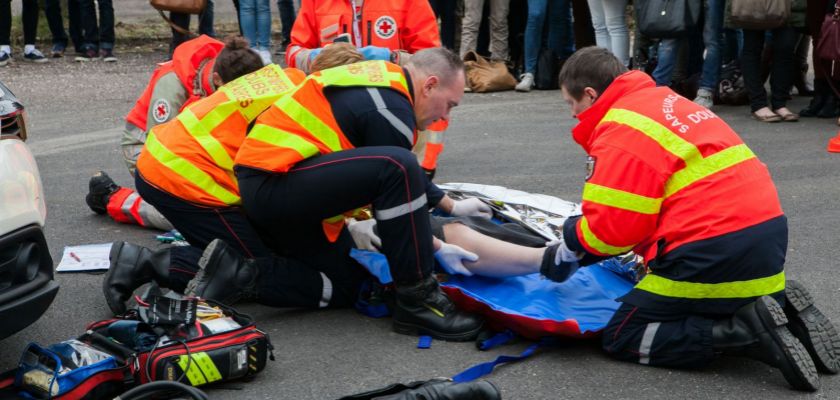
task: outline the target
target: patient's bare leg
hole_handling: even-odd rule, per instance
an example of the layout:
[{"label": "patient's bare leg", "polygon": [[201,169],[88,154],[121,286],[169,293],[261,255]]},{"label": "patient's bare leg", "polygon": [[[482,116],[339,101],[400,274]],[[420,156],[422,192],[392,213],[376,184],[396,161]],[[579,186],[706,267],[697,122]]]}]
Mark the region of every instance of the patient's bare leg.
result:
[{"label": "patient's bare leg", "polygon": [[523,275],[539,272],[545,248],[534,248],[517,245],[490,237],[473,230],[461,223],[450,223],[443,227],[444,235],[447,243],[451,243],[471,252],[478,254],[479,258],[476,262],[464,262],[464,266],[477,275],[500,277]]}]

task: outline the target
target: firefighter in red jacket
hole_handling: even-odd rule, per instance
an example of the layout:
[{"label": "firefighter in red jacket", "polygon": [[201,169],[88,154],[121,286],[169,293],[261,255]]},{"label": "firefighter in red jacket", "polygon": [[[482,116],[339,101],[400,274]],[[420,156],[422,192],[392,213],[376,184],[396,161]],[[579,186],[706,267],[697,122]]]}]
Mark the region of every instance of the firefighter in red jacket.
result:
[{"label": "firefighter in red jacket", "polygon": [[815,366],[823,372],[838,373],[838,339],[834,327],[816,307],[805,289],[795,281],[786,281],[783,270],[788,236],[787,222],[767,168],[728,125],[709,110],[655,84],[647,74],[628,70],[606,49],[591,47],[582,49],[566,61],[560,76],[562,93],[580,122],[573,130],[573,138],[589,154],[589,171],[583,191],[582,215],[565,221],[562,243],[554,245],[555,262],[542,266],[544,275],[562,281],[580,265],[632,250],[644,258],[649,273],[621,300],[622,304],[602,334],[604,350],[620,360],[667,367],[697,367],[709,363],[718,353],[750,357],[779,368],[793,388],[812,391],[819,385]]},{"label": "firefighter in red jacket", "polygon": [[[135,173],[137,159],[145,143],[147,132],[155,126],[172,120],[187,106],[215,92],[216,88],[231,80],[260,68],[261,64],[243,62],[242,52],[250,51],[247,46],[242,47],[239,39],[229,38],[225,43],[204,35],[179,45],[175,50],[172,60],[159,64],[153,73],[147,86],[127,116],[121,143],[124,160],[132,177]],[[147,203],[131,189],[119,186],[105,173],[99,170],[90,180],[86,201],[90,209],[99,214],[107,214],[117,222],[170,231],[172,226],[156,209]],[[226,62],[220,64],[217,60],[223,52],[227,52]]]}]

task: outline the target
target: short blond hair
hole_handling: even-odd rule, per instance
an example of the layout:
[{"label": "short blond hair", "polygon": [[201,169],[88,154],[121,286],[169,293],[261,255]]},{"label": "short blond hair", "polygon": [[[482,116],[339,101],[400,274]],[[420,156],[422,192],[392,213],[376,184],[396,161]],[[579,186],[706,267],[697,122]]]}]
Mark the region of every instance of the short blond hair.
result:
[{"label": "short blond hair", "polygon": [[314,72],[339,66],[356,63],[364,60],[364,56],[360,53],[356,47],[349,43],[335,43],[325,47],[314,59],[310,67],[310,72]]}]

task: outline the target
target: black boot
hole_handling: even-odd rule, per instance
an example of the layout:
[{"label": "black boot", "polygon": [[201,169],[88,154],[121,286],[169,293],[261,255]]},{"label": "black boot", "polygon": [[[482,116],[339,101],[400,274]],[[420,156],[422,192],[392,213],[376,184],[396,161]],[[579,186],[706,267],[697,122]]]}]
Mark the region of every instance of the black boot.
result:
[{"label": "black boot", "polygon": [[780,369],[788,383],[796,389],[806,391],[815,391],[819,385],[818,377],[814,364],[803,345],[791,333],[785,325],[787,321],[782,307],[771,297],[764,296],[738,310],[730,319],[716,321],[713,327],[712,338],[714,349],[724,354],[746,357],[761,361],[769,365]]},{"label": "black boot", "polygon": [[167,287],[169,279],[170,256],[169,249],[154,251],[144,247],[125,242],[114,242],[109,255],[110,266],[103,280],[103,290],[108,306],[115,315],[123,315],[126,311],[125,302],[129,300],[135,290],[144,284],[153,281],[157,282],[161,287]]},{"label": "black boot", "polygon": [[256,294],[258,278],[258,268],[255,260],[243,258],[237,251],[231,249],[222,239],[214,239],[205,249],[199,263],[200,269],[194,278],[189,282],[185,291],[185,295],[214,300],[230,305],[242,300],[256,299]]},{"label": "black boot", "polygon": [[807,290],[797,281],[787,280],[785,291],[786,302],[784,310],[789,321],[788,328],[802,343],[806,348],[819,371],[830,374],[837,374],[840,370],[840,337],[832,323],[814,304],[813,298]]},{"label": "black boot", "polygon": [[818,114],[830,97],[830,89],[826,80],[824,79],[818,79],[814,78],[814,95],[807,107],[803,109],[799,113],[801,117],[817,117]]},{"label": "black boot", "polygon": [[474,315],[458,311],[450,299],[442,292],[437,281],[434,277],[430,276],[411,286],[396,286],[396,302],[393,314],[393,328],[395,332],[411,335],[429,335],[438,339],[454,341],[466,341],[473,340],[481,330],[483,322],[480,318]]},{"label": "black boot", "polygon": [[121,188],[103,171],[99,171],[90,178],[89,185],[89,192],[86,196],[85,200],[90,209],[98,214],[105,214],[107,211],[107,205],[111,195]]},{"label": "black boot", "polygon": [[406,390],[396,394],[375,398],[379,400],[501,400],[501,392],[491,383],[484,380],[472,382],[458,383],[447,381],[428,383],[421,386],[415,389]]}]

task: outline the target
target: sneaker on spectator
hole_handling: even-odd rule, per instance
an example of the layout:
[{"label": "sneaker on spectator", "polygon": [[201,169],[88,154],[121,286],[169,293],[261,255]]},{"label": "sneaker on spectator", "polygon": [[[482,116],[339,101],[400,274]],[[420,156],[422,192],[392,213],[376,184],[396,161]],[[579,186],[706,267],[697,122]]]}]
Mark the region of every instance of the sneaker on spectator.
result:
[{"label": "sneaker on spectator", "polygon": [[26,61],[36,63],[44,63],[49,61],[38,49],[34,49],[29,52],[23,54],[23,60]]},{"label": "sneaker on spectator", "polygon": [[534,85],[534,77],[532,73],[524,73],[521,77],[521,81],[515,86],[515,90],[519,92],[529,92]]},{"label": "sneaker on spectator", "polygon": [[100,54],[104,62],[115,62],[118,60],[117,59],[113,53],[113,49],[106,49],[104,48],[100,50]]},{"label": "sneaker on spectator", "polygon": [[7,65],[11,58],[10,54],[4,51],[0,51],[0,66],[4,66]]},{"label": "sneaker on spectator", "polygon": [[56,43],[55,45],[54,43],[51,52],[52,59],[53,58],[61,58],[63,57],[65,52],[66,46],[60,43]]},{"label": "sneaker on spectator", "polygon": [[79,62],[83,62],[94,61],[97,57],[98,59],[98,53],[96,49],[92,48],[89,48],[85,50],[83,54],[78,55],[75,57],[75,61]]},{"label": "sneaker on spectator", "polygon": [[714,105],[713,100],[713,94],[709,90],[700,88],[697,92],[697,95],[693,102],[706,108],[710,108]]},{"label": "sneaker on spectator", "polygon": [[258,53],[260,56],[262,60],[264,65],[268,65],[273,63],[272,57],[270,51],[268,50],[259,50]]}]

